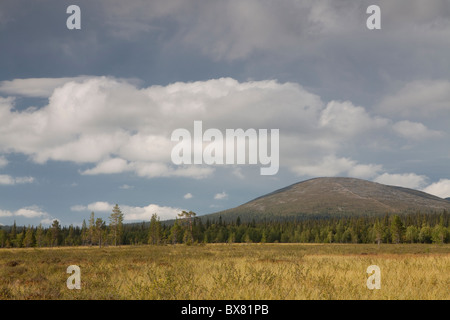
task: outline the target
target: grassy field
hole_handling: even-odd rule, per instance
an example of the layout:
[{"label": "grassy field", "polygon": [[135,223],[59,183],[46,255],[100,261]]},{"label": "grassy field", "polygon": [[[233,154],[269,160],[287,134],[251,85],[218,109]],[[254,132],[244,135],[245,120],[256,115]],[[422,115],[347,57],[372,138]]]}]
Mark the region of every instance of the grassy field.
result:
[{"label": "grassy field", "polygon": [[[0,249],[0,299],[264,299],[446,299],[450,299],[450,245],[380,245],[300,244],[213,244],[192,246],[179,245],[173,246],[136,246],[100,248],[96,247],[72,247],[33,249]],[[366,285],[368,275],[365,271],[369,265],[378,265],[381,270],[381,290],[369,290]],[[81,270],[81,290],[68,290],[66,283],[68,276],[66,270],[69,265],[78,265]]]}]

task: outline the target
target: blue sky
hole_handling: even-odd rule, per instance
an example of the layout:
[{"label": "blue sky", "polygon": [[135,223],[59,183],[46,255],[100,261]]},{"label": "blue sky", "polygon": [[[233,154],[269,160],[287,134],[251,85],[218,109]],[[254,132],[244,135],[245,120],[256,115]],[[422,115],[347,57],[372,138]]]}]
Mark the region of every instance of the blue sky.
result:
[{"label": "blue sky", "polygon": [[[353,1],[345,0],[293,1],[143,1],[139,0],[43,1],[5,0],[0,5],[0,224],[47,225],[57,218],[63,225],[80,224],[92,211],[105,219],[116,202],[121,206],[126,222],[148,220],[155,211],[163,219],[173,218],[180,210],[192,210],[200,214],[207,214],[239,205],[261,195],[293,183],[318,176],[348,176],[423,190],[441,197],[450,197],[449,147],[450,87],[450,3],[444,0],[418,1]],[[231,129],[280,129],[280,169],[276,175],[260,176],[259,165],[174,165],[171,160],[171,133],[180,127],[192,131],[194,120],[202,120],[204,128]],[[367,7],[373,3],[381,7],[381,30],[366,29]],[[68,30],[66,8],[74,3],[81,8],[81,30]]]}]

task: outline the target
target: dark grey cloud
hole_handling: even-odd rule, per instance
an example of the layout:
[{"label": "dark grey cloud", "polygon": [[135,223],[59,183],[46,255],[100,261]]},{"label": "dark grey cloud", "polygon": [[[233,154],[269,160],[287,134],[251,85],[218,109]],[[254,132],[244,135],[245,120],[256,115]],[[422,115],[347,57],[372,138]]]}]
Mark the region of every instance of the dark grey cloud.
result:
[{"label": "dark grey cloud", "polygon": [[[65,10],[72,1],[4,1],[0,5],[0,36],[9,43],[1,52],[2,81],[14,78],[90,75],[112,75],[118,77],[136,77],[152,83],[166,84],[173,81],[204,80],[230,75],[239,80],[251,78],[298,82],[320,93],[327,99],[353,99],[355,103],[374,103],[380,95],[402,86],[408,81],[425,77],[445,78],[450,67],[449,44],[450,29],[449,16],[450,4],[444,0],[420,1],[342,1],[320,0],[271,2],[251,0],[242,2],[232,1],[207,2],[201,1],[151,1],[131,0],[126,2],[114,0],[77,1],[82,10],[82,31],[68,31],[65,26],[66,15]],[[370,4],[379,4],[382,11],[382,30],[370,31],[364,25],[368,16],[365,11]]]},{"label": "dark grey cloud", "polygon": [[[256,172],[245,168],[234,171],[218,168],[215,176],[221,185],[217,189],[213,181],[154,178],[165,192],[177,190],[180,194],[178,201],[158,192],[158,188],[138,175],[128,182],[131,170],[115,175],[93,175],[101,172],[120,171],[127,168],[123,161],[106,158],[90,164],[70,163],[84,154],[39,149],[35,139],[44,146],[64,136],[39,137],[38,115],[51,116],[51,108],[60,108],[56,98],[49,102],[54,90],[73,80],[78,83],[89,77],[105,76],[122,84],[109,92],[113,103],[93,105],[85,114],[102,105],[112,116],[128,104],[144,107],[140,97],[144,91],[168,90],[168,83],[180,82],[176,87],[191,87],[186,83],[196,81],[207,92],[212,79],[227,77],[236,82],[236,87],[248,86],[251,81],[277,80],[276,87],[288,82],[317,97],[316,113],[310,117],[296,109],[305,103],[305,95],[286,97],[283,89],[280,94],[261,93],[260,107],[272,116],[263,125],[270,127],[276,125],[283,129],[283,153],[282,166],[290,168],[299,175],[283,170],[269,182],[281,187],[312,174],[352,175],[418,187],[433,183],[429,189],[440,194],[449,186],[449,153],[445,143],[448,139],[450,56],[450,2],[446,0],[364,0],[208,1],[186,0],[81,0],[77,1],[61,0],[5,0],[0,2],[0,95],[0,120],[4,134],[0,140],[9,140],[0,157],[1,173],[5,182],[20,177],[33,177],[33,183],[13,184],[14,189],[1,190],[7,206],[0,209],[12,216],[22,208],[40,208],[36,212],[57,212],[63,206],[87,206],[93,203],[113,203],[114,199],[94,197],[95,190],[102,189],[120,199],[123,185],[134,185],[133,208],[149,207],[141,201],[149,187],[161,201],[160,206],[183,207],[182,196],[190,192],[196,196],[189,200],[206,214],[214,194],[227,190],[227,204],[237,204],[272,189]],[[225,113],[209,117],[211,126],[220,127],[229,123],[243,127],[253,126],[261,115],[253,116],[257,107],[249,100],[225,100],[220,106]],[[82,30],[66,29],[66,8],[73,3],[79,5],[82,13]],[[366,8],[373,3],[381,7],[381,30],[366,29]],[[96,117],[95,128],[107,135],[106,126],[113,131],[126,119],[120,114],[113,124]],[[72,185],[77,180],[79,201],[69,203],[70,193],[52,184]],[[203,100],[195,95],[187,97],[181,95],[174,105]],[[26,157],[38,153],[50,163],[37,165]],[[49,189],[58,194],[58,200],[47,205]],[[18,188],[29,199],[21,206]],[[238,109],[247,107],[244,117],[236,117]],[[159,117],[159,127],[171,119]],[[17,121],[6,121],[1,116],[8,116]],[[28,114],[19,113],[33,105]],[[5,131],[8,126],[15,127],[14,131]],[[243,181],[236,187],[235,178]],[[174,95],[167,95],[166,100],[173,99]]]}]

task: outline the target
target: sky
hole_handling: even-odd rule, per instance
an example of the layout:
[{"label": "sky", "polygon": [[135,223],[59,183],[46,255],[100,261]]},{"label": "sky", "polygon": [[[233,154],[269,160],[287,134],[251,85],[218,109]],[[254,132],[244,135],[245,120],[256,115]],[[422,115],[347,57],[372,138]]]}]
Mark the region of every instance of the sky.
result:
[{"label": "sky", "polygon": [[[421,190],[444,198],[450,196],[450,2],[446,0],[374,0],[366,1],[332,0],[239,1],[161,0],[91,0],[87,1],[43,0],[2,0],[0,8],[0,225],[49,225],[55,218],[63,225],[80,225],[92,212],[106,220],[115,204],[119,204],[127,223],[146,221],[156,212],[161,220],[173,218],[184,209],[202,215],[234,207],[285,186],[315,177],[351,177]],[[227,129],[279,131],[279,171],[271,175],[261,175],[262,163],[175,164],[171,152],[178,143],[171,138],[175,129],[185,129],[194,135],[194,121],[201,121],[203,130],[215,129],[225,134]],[[369,29],[366,22],[373,14],[366,9],[371,5],[379,5],[381,29]],[[80,7],[80,29],[69,29],[66,22],[74,17],[66,10],[71,4]],[[203,149],[210,143],[205,139]]]}]

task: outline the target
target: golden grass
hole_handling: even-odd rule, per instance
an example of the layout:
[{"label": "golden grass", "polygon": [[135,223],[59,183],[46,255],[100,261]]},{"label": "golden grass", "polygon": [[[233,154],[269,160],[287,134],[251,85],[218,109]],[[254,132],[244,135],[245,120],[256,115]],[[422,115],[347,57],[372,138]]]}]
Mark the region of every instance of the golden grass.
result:
[{"label": "golden grass", "polygon": [[[213,244],[196,246],[135,246],[100,248],[78,247],[30,249],[0,249],[0,299],[199,299],[260,299],[264,300],[303,299],[450,299],[450,245],[382,245],[294,244]],[[381,290],[370,290],[365,286],[368,276],[366,272],[367,266],[376,264],[381,268]],[[73,264],[81,268],[81,290],[70,290],[66,287],[67,267]]]}]

